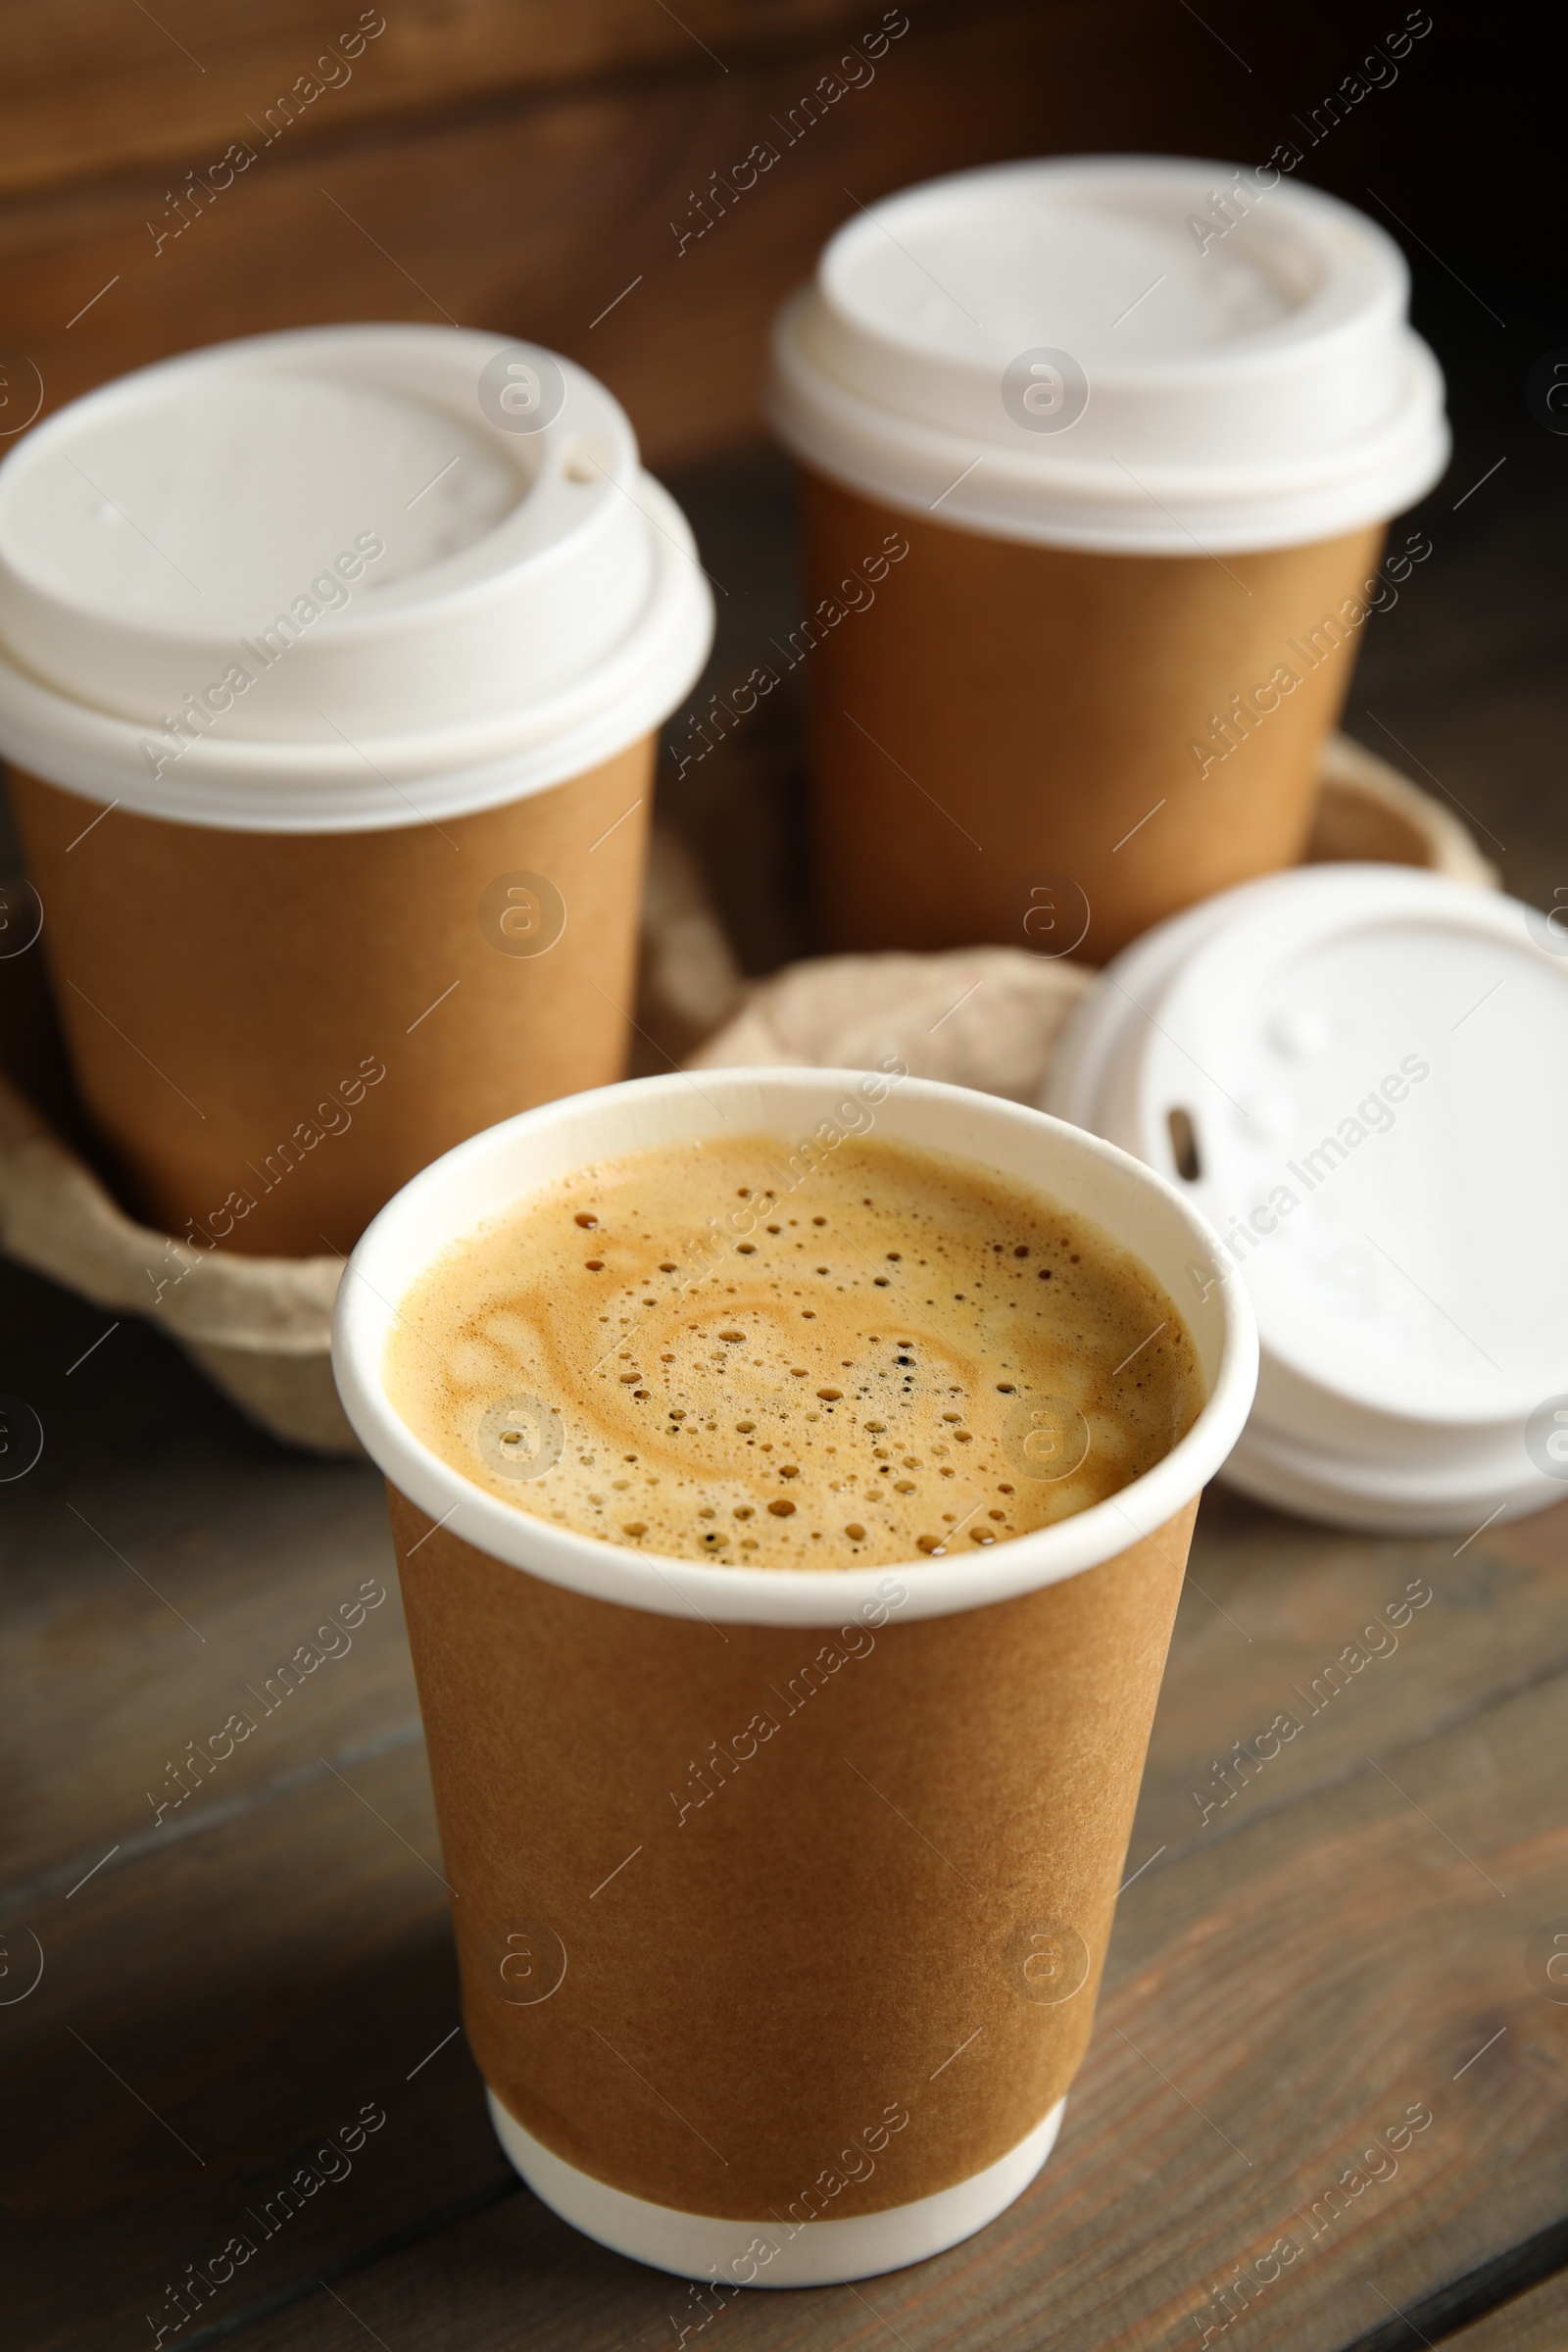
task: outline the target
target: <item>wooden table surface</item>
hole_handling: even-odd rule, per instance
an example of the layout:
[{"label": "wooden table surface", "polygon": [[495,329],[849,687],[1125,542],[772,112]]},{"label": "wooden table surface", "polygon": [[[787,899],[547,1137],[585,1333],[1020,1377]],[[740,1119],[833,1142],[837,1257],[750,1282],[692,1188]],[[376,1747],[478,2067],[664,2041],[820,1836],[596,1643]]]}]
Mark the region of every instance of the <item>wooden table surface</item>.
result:
[{"label": "wooden table surface", "polygon": [[[0,1268],[0,1388],[41,1416],[43,1458],[0,1491],[5,1547],[0,2039],[6,2343],[95,2352],[238,2336],[247,2352],[602,2351],[671,2345],[1101,2352],[1212,2343],[1305,2352],[1389,2352],[1440,2341],[1472,2352],[1543,2352],[1568,2344],[1568,1989],[1547,1982],[1544,1939],[1568,1922],[1568,1507],[1460,1537],[1390,1541],[1324,1531],[1210,1490],[1200,1516],[1092,2045],[1046,2172],[994,2227],[937,2261],[858,2286],[714,2298],[603,2251],[557,2221],[512,2175],[491,2133],[460,2026],[447,1905],[381,1488],[368,1467],[291,1455],[243,1424],[160,1339],[12,1268]],[[1362,667],[1379,715],[1424,756],[1484,768],[1451,628],[1439,690],[1397,632]],[[327,1660],[177,1804],[180,1765],[339,1604],[368,1589],[376,1598],[344,1653]],[[1519,564],[1469,510],[1448,527],[1453,601]],[[254,2217],[313,2160],[318,2186],[270,2237]],[[1562,819],[1538,810],[1522,837],[1548,885]],[[375,2118],[353,2157],[326,2155],[325,2138]],[[1301,1728],[1260,1762],[1259,1739],[1283,1712]],[[1466,775],[1463,789],[1502,830],[1502,803]],[[237,2232],[258,2251],[215,2286]],[[1535,757],[1525,725],[1509,772]]]},{"label": "wooden table surface", "polygon": [[[1468,2352],[1568,2341],[1568,2004],[1552,1998],[1533,1936],[1568,1915],[1568,1508],[1459,1540],[1388,1541],[1329,1534],[1210,1491],[1183,1597],[1095,2034],[1055,2154],[1035,2185],[990,2230],[939,2260],[863,2286],[738,2297],[719,2309],[576,2236],[520,2187],[493,2140],[462,2032],[436,1837],[381,1490],[368,1468],[287,1456],[233,1416],[149,1334],[123,1326],[66,1377],[104,1318],[13,1270],[6,1277],[7,1346],[45,1369],[46,1458],[9,1494],[3,2036],[9,2341],[87,2352],[243,2331],[247,2352],[347,2352],[367,2331],[393,2351],[659,2346],[701,2325],[733,2346],[1148,2347],[1200,2342],[1230,2283],[1238,2345],[1370,2348],[1437,2341],[1525,2284],[1560,2275],[1457,2336]],[[177,1768],[324,1618],[366,1586],[385,1593],[351,1639],[177,1806]],[[269,2240],[253,2218],[317,2148],[367,2111],[385,2119],[294,2217]],[[259,2249],[173,2335],[180,2282],[240,2231]],[[1303,1728],[1261,1764],[1258,1739],[1282,1711]]]}]

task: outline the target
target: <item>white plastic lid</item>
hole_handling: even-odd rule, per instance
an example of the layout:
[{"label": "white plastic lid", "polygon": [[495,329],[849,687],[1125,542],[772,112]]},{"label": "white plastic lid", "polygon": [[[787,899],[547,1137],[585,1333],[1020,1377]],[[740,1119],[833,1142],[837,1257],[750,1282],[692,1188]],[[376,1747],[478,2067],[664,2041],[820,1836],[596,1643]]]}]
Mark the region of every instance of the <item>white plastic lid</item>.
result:
[{"label": "white plastic lid", "polygon": [[1407,326],[1408,274],[1396,245],[1364,215],[1303,184],[1200,160],[1093,157],[1004,165],[933,181],[860,212],[826,246],[813,285],[787,305],[776,327],[770,413],[785,443],[819,471],[892,506],[997,536],[1112,552],[1180,554],[1291,545],[1329,538],[1402,512],[1440,477],[1448,456],[1442,377],[1432,354]]},{"label": "white plastic lid", "polygon": [[38,425],[0,467],[0,750],[55,782],[154,815],[248,829],[335,830],[396,825],[490,806],[545,787],[608,758],[662,722],[698,676],[712,635],[711,600],[684,517],[640,466],[631,425],[609,391],[568,360],[481,332],[411,325],[366,325],[271,334],[194,353],[120,379]]},{"label": "white plastic lid", "polygon": [[1116,1142],[1181,1183],[1225,1244],[1211,1264],[1194,1261],[1192,1285],[1242,1279],[1257,1311],[1261,1354],[1257,1403],[1226,1476],[1264,1498],[1347,1523],[1415,1529],[1476,1526],[1492,1508],[1535,1509],[1564,1498],[1568,1460],[1544,1452],[1535,1421],[1568,1390],[1568,1232],[1560,1213],[1568,1133],[1568,940],[1518,902],[1400,867],[1327,865],[1250,882],[1159,926],[1111,964],[1074,1011],[1058,1045],[1045,1106]]}]

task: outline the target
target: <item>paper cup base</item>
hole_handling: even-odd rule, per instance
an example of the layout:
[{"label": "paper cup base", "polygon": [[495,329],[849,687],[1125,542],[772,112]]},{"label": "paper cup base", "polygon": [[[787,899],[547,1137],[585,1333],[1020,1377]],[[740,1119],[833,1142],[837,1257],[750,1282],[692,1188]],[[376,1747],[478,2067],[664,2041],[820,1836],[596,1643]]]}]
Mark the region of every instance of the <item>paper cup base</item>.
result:
[{"label": "paper cup base", "polygon": [[[614,2188],[582,2172],[542,2145],[514,2118],[492,2089],[487,2091],[491,2120],[506,2156],[536,2195],[576,2230],[621,2255],[686,2278],[739,2284],[735,2265],[750,2259],[756,2275],[743,2283],[775,2287],[800,2287],[849,2281],[890,2272],[939,2253],[981,2230],[1016,2199],[1043,2168],[1056,2137],[1066,2100],[1060,2099],[1033,2131],[996,2163],[966,2180],[918,2200],[855,2219],[811,2222],[788,2237],[775,2217],[750,2222],[705,2216],[659,2205]],[[763,2267],[748,2251],[759,2238],[777,2250]]]}]

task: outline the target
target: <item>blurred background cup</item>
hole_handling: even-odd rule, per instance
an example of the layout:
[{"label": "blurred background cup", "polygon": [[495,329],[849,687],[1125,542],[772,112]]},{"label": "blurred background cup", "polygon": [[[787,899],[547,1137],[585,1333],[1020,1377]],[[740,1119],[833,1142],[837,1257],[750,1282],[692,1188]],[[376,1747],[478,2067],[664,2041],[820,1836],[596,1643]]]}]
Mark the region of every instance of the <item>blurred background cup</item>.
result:
[{"label": "blurred background cup", "polygon": [[[1199,1492],[1228,1454],[1252,1399],[1257,1339],[1242,1285],[1192,1298],[1185,1268],[1213,1239],[1176,1188],[1110,1145],[1015,1103],[940,1084],[841,1071],[738,1069],[641,1081],[538,1108],[458,1148],[400,1192],[362,1240],[337,1294],[333,1367],[350,1421],[386,1477],[462,1974],[464,2021],[504,2148],[538,2195],[590,2236],[659,2268],[742,2284],[794,2285],[861,2277],[927,2256],[980,2229],[1023,2190],[1050,2152],[1069,2084],[1086,2048]],[[414,1436],[386,1399],[382,1364],[401,1298],[447,1245],[538,1186],[605,1156],[749,1131],[826,1140],[853,1131],[957,1153],[1054,1196],[1138,1256],[1188,1313],[1208,1395],[1192,1431],[1148,1473],[1094,1508],[1003,1545],[904,1566],[770,1572],[643,1555],[520,1512],[464,1478]],[[510,1400],[530,1466],[550,1455],[550,1398]]]},{"label": "blurred background cup", "polygon": [[502,1116],[624,1069],[657,729],[699,673],[711,636],[711,603],[684,517],[641,466],[629,420],[602,384],[566,360],[478,331],[393,324],[283,332],[199,351],[111,383],[36,428],[0,468],[0,735],[29,871],[45,909],[43,944],[77,1086],[126,1203],[167,1232],[257,1254],[347,1250],[381,1203],[428,1159]]},{"label": "blurred background cup", "polygon": [[1392,239],[1357,212],[1266,167],[1247,172],[1209,162],[1109,157],[1022,163],[953,175],[865,208],[826,246],[813,283],[785,306],[775,328],[770,413],[803,468],[808,704],[817,906],[827,945],[934,949],[1017,938],[1018,879],[1041,869],[1068,877],[1091,908],[1083,956],[1101,961],[1154,921],[1221,888],[1298,859],[1310,825],[1318,752],[1343,704],[1367,612],[1393,603],[1427,542],[1382,551],[1387,523],[1433,484],[1448,456],[1441,373],[1407,323],[1407,270]]}]

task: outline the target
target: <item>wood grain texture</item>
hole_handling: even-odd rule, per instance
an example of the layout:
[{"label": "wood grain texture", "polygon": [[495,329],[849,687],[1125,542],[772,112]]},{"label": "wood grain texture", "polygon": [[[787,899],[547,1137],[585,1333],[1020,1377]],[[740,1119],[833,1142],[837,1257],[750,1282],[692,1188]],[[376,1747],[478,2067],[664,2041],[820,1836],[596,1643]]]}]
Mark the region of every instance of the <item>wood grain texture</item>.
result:
[{"label": "wood grain texture", "polygon": [[[190,1825],[293,1786],[300,1773],[418,1737],[417,1714],[378,1478],[366,1467],[295,1459],[280,1478],[278,1449],[233,1426],[160,1445],[152,1459],[118,1461],[112,1473],[30,1480],[6,1508],[6,1634],[0,1677],[0,1774],[12,1799],[0,1812],[0,1899],[11,1916],[34,1899],[58,1900],[116,1844],[114,1869],[184,1837]],[[80,1409],[101,1412],[106,1386],[135,1361],[142,1333],[120,1329],[72,1379],[99,1378]],[[224,1756],[218,1736],[237,1711],[256,1725]],[[102,1335],[110,1319],[89,1309],[83,1348]],[[60,1426],[48,1412],[46,1449]],[[297,1658],[307,1643],[320,1664]]]},{"label": "wood grain texture", "polygon": [[[360,2245],[493,2185],[503,2175],[457,2028],[455,1970],[418,1743],[318,1769],[300,1784],[121,1869],[109,1866],[72,1897],[33,1909],[45,1962],[42,1983],[7,2016],[8,2207],[23,2227],[10,2253],[8,2302],[23,2343],[87,2347],[152,2339],[144,2315],[178,2320],[165,2293],[193,2260],[206,2266],[237,2233],[253,2248],[220,2294],[212,2283],[199,2299],[217,2320]],[[367,2103],[387,2119],[357,2147],[351,2130]],[[91,2241],[91,2275],[74,2269],[71,2250]],[[27,1949],[12,1928],[11,1954]]]},{"label": "wood grain texture", "polygon": [[1568,2273],[1549,2279],[1532,2291],[1507,2302],[1486,2318],[1449,2339],[1449,2352],[1561,2352],[1568,2339]]},{"label": "wood grain texture", "polygon": [[[19,416],[41,381],[44,414],[104,379],[184,348],[287,326],[382,318],[456,322],[532,337],[584,362],[623,400],[655,464],[756,432],[767,328],[779,300],[808,272],[820,243],[855,208],[901,183],[1010,154],[1170,141],[1195,79],[1192,49],[1157,0],[1129,0],[1121,18],[1140,70],[1129,89],[1102,75],[1102,22],[1089,0],[1060,0],[1048,11],[989,0],[970,12],[922,18],[881,57],[872,78],[808,121],[801,103],[831,66],[841,43],[643,85],[572,85],[551,103],[494,97],[462,120],[401,121],[326,144],[289,126],[210,203],[170,209],[168,172],[128,167],[117,179],[19,200],[0,212],[0,282]],[[706,230],[693,197],[762,140],[779,159]]]},{"label": "wood grain texture", "polygon": [[[969,2352],[1197,2343],[1192,2315],[1286,2233],[1301,2252],[1238,2324],[1233,2343],[1331,2352],[1379,2325],[1378,2295],[1411,2308],[1568,2210],[1568,2014],[1532,1991],[1522,1953],[1532,1926],[1568,1906],[1566,1675],[1548,1668],[1561,1641],[1562,1513],[1516,1532],[1535,1568],[1489,1544],[1479,1585],[1443,1589],[1431,1546],[1337,1538],[1209,1495],[1193,1573],[1293,1681],[1320,1662],[1326,1640],[1420,1575],[1436,1594],[1380,1672],[1410,1678],[1374,1708],[1364,1677],[1287,1765],[1300,1781],[1280,1798],[1161,1855],[1123,1894],[1097,2029],[1057,2153],[1034,2190],[977,2242],[896,2279],[724,2305],[724,2337],[760,2346],[871,2343],[892,2328],[919,2349],[961,2339]],[[334,2348],[360,2331],[319,2278],[397,2352],[460,2340],[468,2352],[514,2344],[519,2311],[552,2347],[641,2344],[693,2318],[684,2287],[590,2247],[509,2184],[461,2038],[406,2080],[457,2022],[456,1984],[426,1780],[392,1600],[245,1745],[172,1836],[116,1855],[78,1891],[55,1869],[5,1905],[14,1956],[37,1934],[48,1963],[36,1995],[2,2011],[8,2062],[0,2133],[14,2153],[6,2193],[26,2221],[18,2340],[96,2352],[137,2337],[188,2261],[207,2260],[368,2100],[385,2107],[388,2124],[235,2274],[200,2328],[255,2312],[257,2343]],[[368,1472],[295,1464],[216,1427],[192,1446],[165,1437],[89,1482],[75,1460],[69,1493],[209,1638],[200,1647],[150,1594],[109,1610],[106,1573],[135,1581],[83,1531],[21,1595],[19,1666],[38,1692],[18,1729],[28,1809],[61,1785],[27,1853],[71,1839],[88,1869],[146,1807],[144,1756],[204,1726],[237,1670],[271,1653],[359,1573],[391,1577],[380,1495]],[[1255,1689],[1239,1633],[1231,1663],[1199,1623],[1224,1625],[1194,1588],[1168,1672],[1149,1771],[1155,1801],[1190,1805],[1192,1760]],[[1412,2101],[1434,2113],[1390,2176],[1310,2214]],[[58,1488],[11,1522],[29,1552],[52,1544]],[[84,2235],[95,2247],[90,2277],[68,2260]],[[468,2199],[497,2207],[436,2226]]]},{"label": "wood grain texture", "polygon": [[1135,1867],[1162,1845],[1171,1853],[1213,1842],[1358,1768],[1368,1750],[1380,1754],[1568,1668],[1568,1590],[1560,1566],[1568,1545],[1568,1505],[1515,1525],[1499,1522],[1467,1545],[1462,1538],[1390,1540],[1343,1533],[1287,1518],[1215,1486],[1204,1500],[1178,1620],[1128,1866]]},{"label": "wood grain texture", "polygon": [[155,16],[105,0],[57,0],[45,11],[24,0],[7,0],[0,12],[0,43],[9,67],[0,105],[0,193],[109,174],[151,162],[184,167],[247,134],[246,122],[308,75],[325,86],[325,99],[308,101],[299,115],[303,135],[429,113],[501,92],[539,92],[577,79],[675,69],[720,74],[766,55],[874,24],[881,11],[862,0],[771,0],[765,11],[739,0],[691,0],[679,17],[639,0],[578,0],[564,8],[544,0],[407,0],[389,15],[355,0],[281,0],[260,12],[236,0],[168,0]]},{"label": "wood grain texture", "polygon": [[[461,2342],[466,2352],[510,2349],[525,2313],[531,2341],[587,2352],[655,2344],[703,2318],[736,2347],[869,2345],[891,2331],[912,2348],[963,2342],[967,2352],[1111,2351],[1198,2342],[1228,2307],[1239,2345],[1323,2352],[1360,2342],[1568,2198],[1568,2014],[1535,1999],[1519,1968],[1520,1926],[1561,1887],[1568,1846],[1561,1819],[1562,1684],[1510,1701],[1390,1761],[1430,1825],[1370,1767],[1230,1840],[1229,1849],[1152,1876],[1124,1906],[1095,2040],[1054,2157],[1037,2184],[982,2236],[926,2265],[859,2286],[695,2302],[680,2282],[618,2261],[553,2222],[525,2193],[329,2280],[356,2323],[404,2352]],[[355,2331],[302,2265],[296,2305],[252,2330],[258,2352],[347,2345]]]}]

